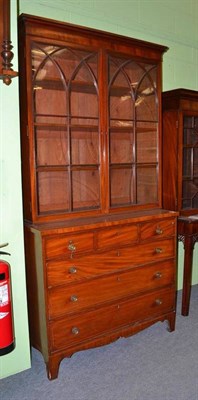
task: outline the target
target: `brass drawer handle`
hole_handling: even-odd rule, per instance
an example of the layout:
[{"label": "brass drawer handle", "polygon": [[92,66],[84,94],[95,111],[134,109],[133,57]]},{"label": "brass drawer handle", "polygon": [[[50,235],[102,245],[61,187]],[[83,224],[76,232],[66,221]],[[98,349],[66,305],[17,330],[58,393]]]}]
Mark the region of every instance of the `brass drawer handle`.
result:
[{"label": "brass drawer handle", "polygon": [[155,248],[155,253],[160,254],[161,254],[163,250],[161,249],[163,248]]},{"label": "brass drawer handle", "polygon": [[73,335],[78,335],[79,333],[80,332],[78,327],[72,327],[71,331]]},{"label": "brass drawer handle", "polygon": [[158,272],[155,273],[154,276],[155,279],[159,279],[162,278],[162,273],[158,271]]},{"label": "brass drawer handle", "polygon": [[72,303],[73,302],[77,302],[78,301],[78,297],[75,295],[71,295],[70,299]]},{"label": "brass drawer handle", "polygon": [[156,299],[155,302],[156,305],[158,306],[162,305],[162,300],[160,299]]},{"label": "brass drawer handle", "polygon": [[68,247],[68,251],[69,250],[73,252],[76,250],[76,247],[72,241],[69,241]]},{"label": "brass drawer handle", "polygon": [[156,231],[156,234],[160,235],[164,232],[163,231],[160,227],[157,227],[155,233]]},{"label": "brass drawer handle", "polygon": [[70,274],[74,274],[77,273],[77,268],[74,266],[73,266],[69,268],[69,272]]}]

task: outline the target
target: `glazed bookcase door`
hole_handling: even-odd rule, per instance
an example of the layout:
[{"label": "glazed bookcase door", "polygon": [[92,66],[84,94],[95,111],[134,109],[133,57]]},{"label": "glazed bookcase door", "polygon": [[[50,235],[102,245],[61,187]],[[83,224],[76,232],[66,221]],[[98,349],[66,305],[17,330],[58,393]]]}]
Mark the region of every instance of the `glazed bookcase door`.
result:
[{"label": "glazed bookcase door", "polygon": [[36,170],[35,179],[35,184],[37,196],[37,209],[38,215],[75,212],[81,210],[92,210],[100,208],[100,148],[99,123],[98,76],[98,53],[64,46],[52,45],[48,43],[33,43],[31,52],[32,56],[33,107],[34,115],[33,127],[34,135],[35,161]]},{"label": "glazed bookcase door", "polygon": [[183,120],[183,156],[182,179],[182,200],[181,208],[184,210],[193,209],[198,209],[198,116],[184,115]]},{"label": "glazed bookcase door", "polygon": [[108,60],[109,70],[109,82],[108,86],[109,104],[109,161],[110,201],[110,208],[129,206],[153,205],[159,202],[159,189],[158,185],[159,163],[158,153],[159,143],[158,118],[159,112],[158,108],[157,83],[157,66],[111,55]]}]

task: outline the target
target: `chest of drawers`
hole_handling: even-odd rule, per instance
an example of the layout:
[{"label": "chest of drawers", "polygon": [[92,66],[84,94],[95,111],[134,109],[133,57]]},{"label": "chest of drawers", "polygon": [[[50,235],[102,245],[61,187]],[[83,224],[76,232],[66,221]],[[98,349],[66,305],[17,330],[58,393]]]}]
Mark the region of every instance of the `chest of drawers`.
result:
[{"label": "chest of drawers", "polygon": [[148,212],[144,215],[136,213],[127,215],[120,219],[116,216],[109,218],[98,218],[84,224],[82,219],[75,227],[71,222],[51,225],[30,225],[25,227],[27,276],[29,305],[31,344],[42,352],[47,366],[48,375],[49,379],[57,378],[60,361],[77,351],[109,343],[114,340],[131,335],[145,328],[158,321],[168,320],[170,330],[174,330],[175,322],[175,295],[176,231],[176,220],[175,213],[159,210],[154,213]]}]

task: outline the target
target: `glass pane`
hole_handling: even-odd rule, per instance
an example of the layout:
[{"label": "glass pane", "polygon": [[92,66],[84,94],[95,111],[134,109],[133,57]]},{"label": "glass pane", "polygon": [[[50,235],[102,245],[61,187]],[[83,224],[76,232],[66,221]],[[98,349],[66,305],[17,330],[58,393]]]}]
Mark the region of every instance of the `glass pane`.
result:
[{"label": "glass pane", "polygon": [[198,190],[196,194],[193,198],[192,201],[192,207],[193,209],[197,209],[198,207]]},{"label": "glass pane", "polygon": [[156,203],[158,199],[158,195],[157,190],[158,187],[157,182],[157,172],[156,167],[147,166],[145,167],[138,167],[137,170],[137,203],[139,204],[143,204]]},{"label": "glass pane", "polygon": [[117,169],[112,167],[110,175],[111,185],[110,191],[111,205],[112,206],[118,206],[129,205],[134,202],[133,193],[132,194],[133,183],[132,185],[133,180],[133,176],[132,169],[130,168],[121,168]]},{"label": "glass pane", "polygon": [[110,133],[110,162],[113,163],[129,163],[133,161],[133,153],[134,139],[133,132],[116,132],[112,130]]},{"label": "glass pane", "polygon": [[198,117],[190,116],[185,116],[183,121],[184,125],[183,139],[184,143],[183,152],[183,173],[182,196],[182,209],[189,209],[198,208]]},{"label": "glass pane", "polygon": [[122,96],[118,97],[113,96],[113,90],[111,90],[110,95],[110,101],[111,119],[111,123],[112,125],[113,121],[117,121],[123,120],[123,124],[124,122],[126,127],[128,119],[130,125],[130,119],[133,118],[133,111],[131,97],[129,92]]},{"label": "glass pane", "polygon": [[197,142],[198,144],[198,117],[186,116],[184,116],[184,128],[183,139],[184,145],[196,145]]},{"label": "glass pane", "polygon": [[[97,83],[98,75],[98,57],[97,53],[84,50],[74,49],[68,48],[69,57],[68,57],[68,53],[65,58],[65,66],[63,69],[67,76],[68,76],[68,80],[72,82],[73,90],[77,83],[78,82],[82,84],[95,81]],[[69,62],[68,63],[68,58],[69,58]],[[78,87],[75,88],[78,89]]]},{"label": "glass pane", "polygon": [[[47,114],[50,115],[54,115],[55,113],[55,117],[59,115],[63,115],[66,114],[66,99],[64,91],[47,89],[35,87],[34,90],[35,112],[35,121],[37,121],[36,118],[39,115],[43,115],[43,117]],[[48,122],[47,117],[45,121],[44,118],[43,118],[43,122]],[[55,120],[51,122],[56,122],[56,120]]]},{"label": "glass pane", "polygon": [[113,119],[113,117],[110,121],[110,127],[114,130],[116,129],[121,131],[122,130],[126,130],[126,131],[130,129],[130,131],[133,131],[134,129],[134,122],[132,120],[128,119]]},{"label": "glass pane", "polygon": [[187,208],[198,208],[198,178],[196,179],[187,181],[183,181],[182,190],[183,195],[182,204],[182,208],[186,209]]},{"label": "glass pane", "polygon": [[33,86],[34,92],[34,103],[35,117],[40,114],[44,116],[47,115],[66,115],[66,110],[67,104],[65,92],[65,85],[64,78],[57,64],[52,56],[50,58],[48,53],[46,53],[46,49],[42,51],[40,47],[32,49],[32,68],[34,72]]},{"label": "glass pane", "polygon": [[156,68],[152,69],[145,74],[137,89],[136,94],[136,103],[135,101],[136,108],[136,112],[137,120],[152,121],[157,121],[158,119],[158,105],[156,93],[156,82],[157,78],[156,73]]},{"label": "glass pane", "polygon": [[[71,98],[70,96],[71,106],[71,115],[72,117],[76,116],[80,117],[85,116],[86,118],[89,117],[93,117],[98,118],[98,99],[95,93],[81,93],[71,92]],[[93,89],[95,89],[94,87],[93,85]]]},{"label": "glass pane", "polygon": [[53,127],[56,131],[56,129],[65,130],[67,126],[68,122],[68,118],[65,116],[53,115],[39,114],[37,115],[36,113],[35,118],[35,126],[43,127],[45,130],[45,127],[49,127],[49,129],[53,129]]},{"label": "glass pane", "polygon": [[183,125],[184,123],[184,128],[192,128],[193,126],[193,117],[191,116],[184,116]]},{"label": "glass pane", "polygon": [[198,178],[198,147],[195,147],[194,150],[193,155],[194,165],[193,176],[197,178]]},{"label": "glass pane", "polygon": [[85,52],[81,54],[81,59],[78,54],[77,60],[76,67],[73,72],[71,79],[69,83],[71,111],[71,116],[84,116],[88,117],[97,118],[98,116],[98,96],[97,77],[97,73],[96,66],[97,58],[95,55],[90,57],[88,53]]},{"label": "glass pane", "polygon": [[72,184],[73,206],[73,210],[92,209],[99,208],[100,200],[99,174],[99,171],[96,169],[91,169],[87,170],[78,170],[72,172]]},{"label": "glass pane", "polygon": [[192,148],[184,148],[183,151],[183,176],[185,177],[189,177],[189,179],[192,175],[192,170],[193,162],[192,164],[193,158],[193,153]]},{"label": "glass pane", "polygon": [[47,127],[44,129],[36,129],[36,160],[37,166],[64,165],[68,164],[68,142],[67,133],[63,130],[55,130],[52,128]]},{"label": "glass pane", "polygon": [[39,172],[37,176],[38,182],[38,204],[39,212],[42,213],[65,211],[69,209],[68,181],[68,171],[49,171],[47,172]]},{"label": "glass pane", "polygon": [[[113,85],[116,78],[116,85],[121,87],[126,85],[134,90],[138,87],[140,82],[141,82],[144,75],[148,73],[152,69],[152,65],[145,63],[138,62],[133,60],[122,57],[113,56],[109,56],[109,82]],[[152,71],[150,74],[153,80]]]},{"label": "glass pane", "polygon": [[137,162],[140,163],[146,163],[144,162],[151,163],[156,162],[158,158],[158,145],[157,124],[155,123],[148,123],[145,122],[141,123],[137,123],[137,134],[136,138],[137,146]]},{"label": "glass pane", "polygon": [[72,163],[80,165],[85,164],[89,165],[90,164],[98,164],[99,160],[99,147],[98,132],[86,131],[80,131],[76,130],[71,132],[71,137],[72,159]]},{"label": "glass pane", "polygon": [[126,73],[124,67],[126,63],[126,60],[118,59],[112,57],[110,60],[110,66],[109,64],[110,73],[109,80],[110,78],[109,95],[109,105],[110,111],[111,125],[113,120],[124,120],[122,121],[128,120],[132,120],[134,115],[133,99],[132,98],[133,94],[131,90],[130,82]]},{"label": "glass pane", "polygon": [[191,203],[191,199],[187,199],[185,197],[182,201],[182,208],[185,209],[191,209],[192,208]]}]

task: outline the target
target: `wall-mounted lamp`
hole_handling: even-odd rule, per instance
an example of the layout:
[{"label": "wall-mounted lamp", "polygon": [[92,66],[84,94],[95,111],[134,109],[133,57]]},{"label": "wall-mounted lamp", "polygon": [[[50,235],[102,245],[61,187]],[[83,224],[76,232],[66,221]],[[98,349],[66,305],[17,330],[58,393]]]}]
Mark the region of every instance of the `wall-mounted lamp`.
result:
[{"label": "wall-mounted lamp", "polygon": [[11,83],[12,79],[18,75],[18,73],[12,69],[13,64],[11,62],[13,58],[14,55],[12,51],[13,46],[12,46],[10,38],[10,0],[0,0],[0,44],[2,51],[0,51],[0,79],[2,79],[5,84],[8,85]]}]

